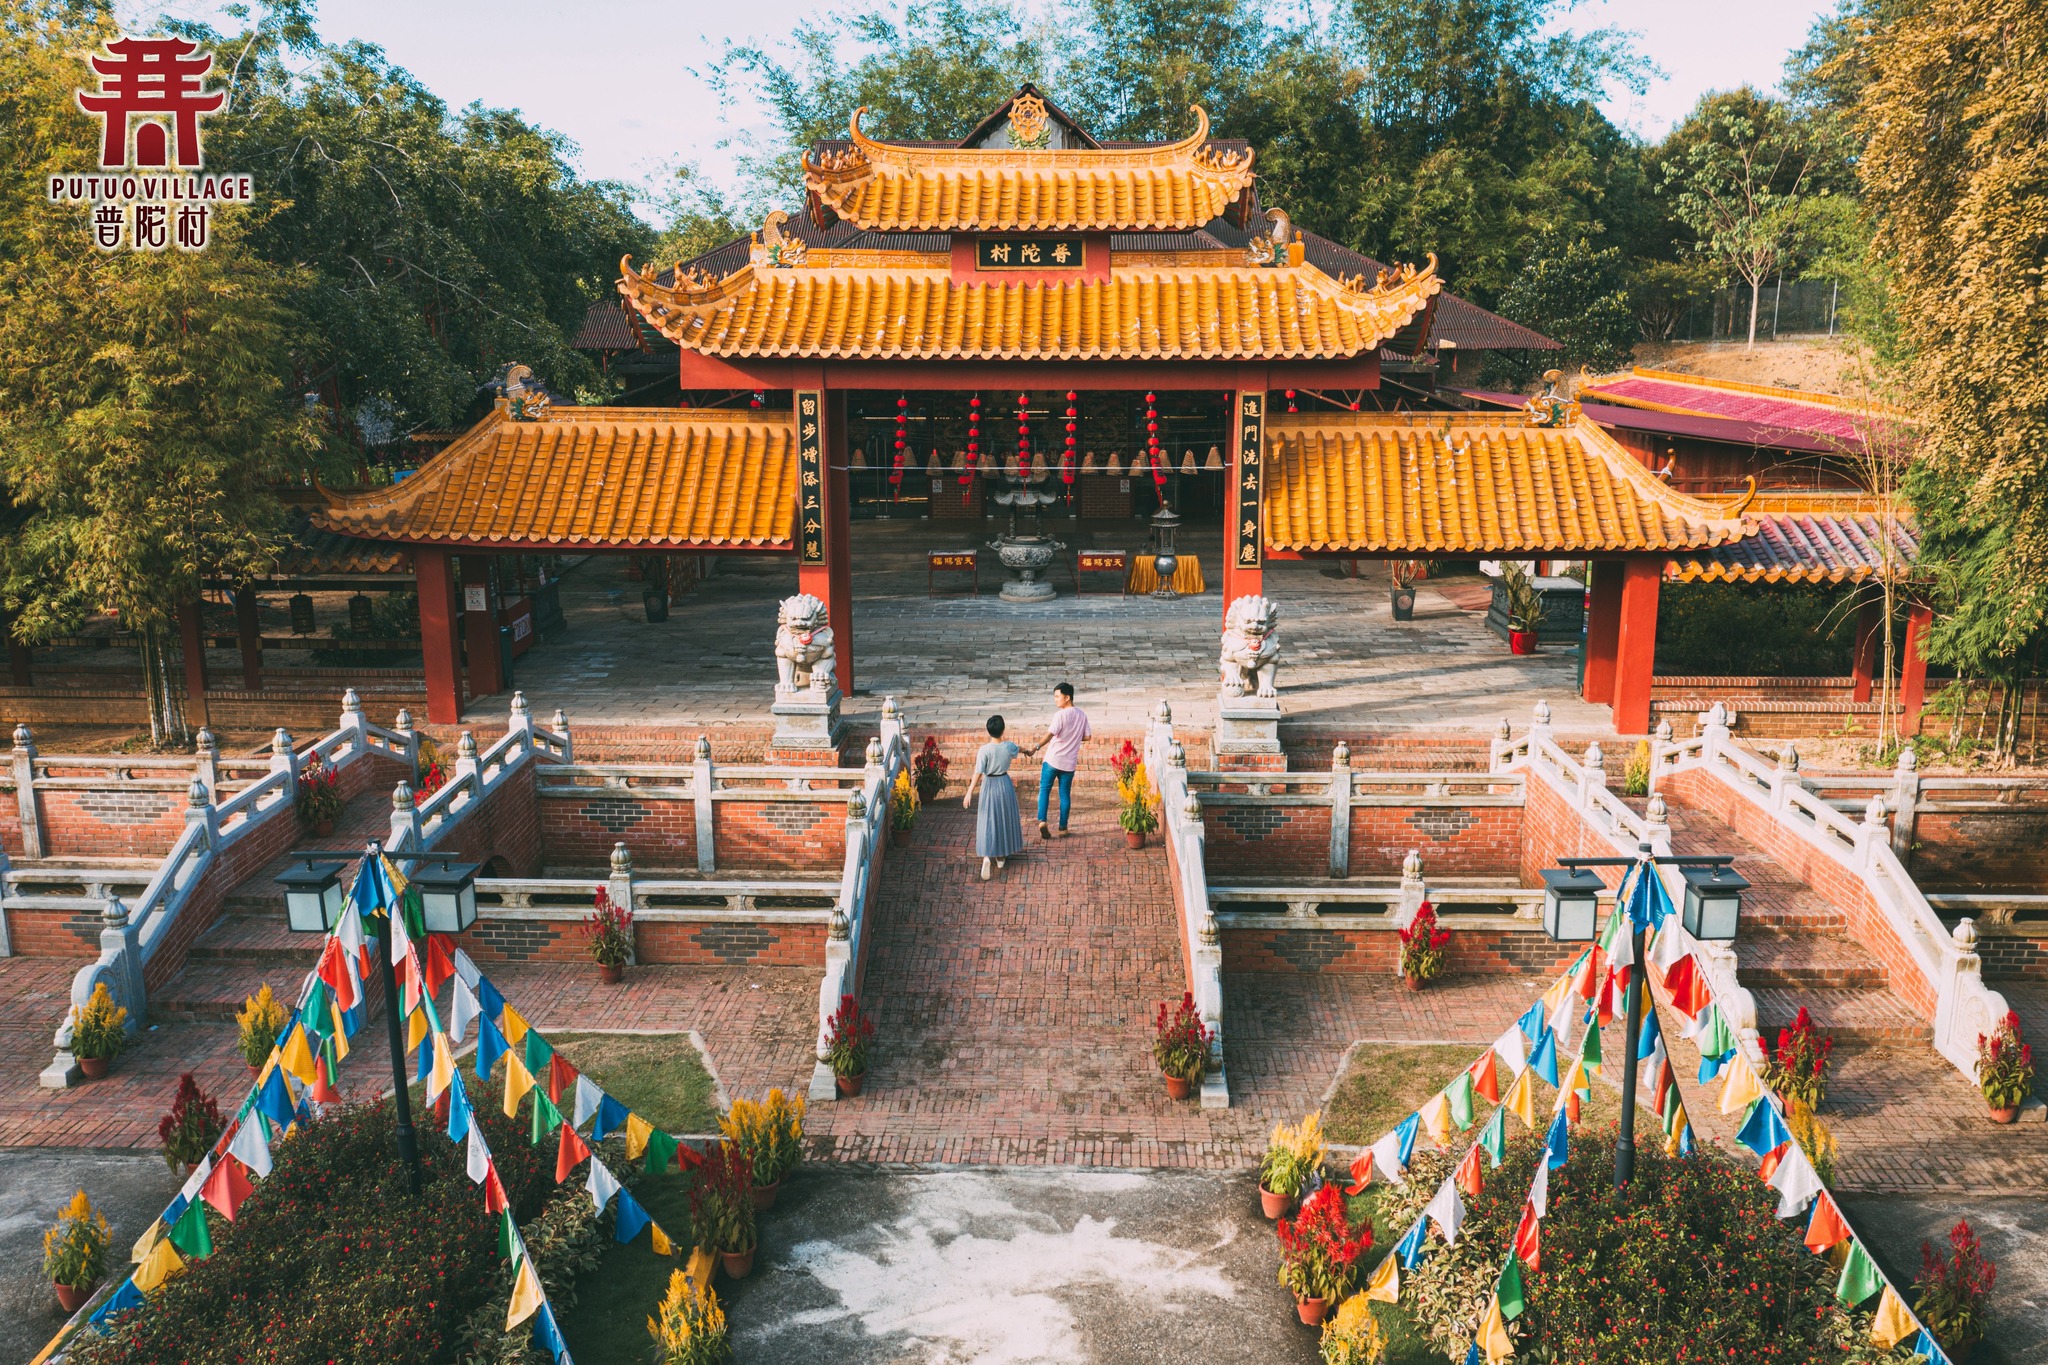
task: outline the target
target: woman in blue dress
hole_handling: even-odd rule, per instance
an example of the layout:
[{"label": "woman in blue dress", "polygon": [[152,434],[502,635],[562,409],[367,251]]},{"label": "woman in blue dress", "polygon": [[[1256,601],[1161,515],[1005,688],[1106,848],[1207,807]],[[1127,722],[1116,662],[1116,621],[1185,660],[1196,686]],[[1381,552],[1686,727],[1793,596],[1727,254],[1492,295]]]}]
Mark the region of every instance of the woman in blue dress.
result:
[{"label": "woman in blue dress", "polygon": [[1024,751],[1016,743],[1003,739],[1005,724],[1002,715],[990,716],[986,728],[991,740],[979,749],[963,804],[972,809],[977,787],[981,790],[982,800],[976,827],[976,852],[981,858],[981,879],[990,880],[993,868],[1003,868],[1008,858],[1020,854],[1024,847],[1021,812],[1009,770],[1012,762]]}]

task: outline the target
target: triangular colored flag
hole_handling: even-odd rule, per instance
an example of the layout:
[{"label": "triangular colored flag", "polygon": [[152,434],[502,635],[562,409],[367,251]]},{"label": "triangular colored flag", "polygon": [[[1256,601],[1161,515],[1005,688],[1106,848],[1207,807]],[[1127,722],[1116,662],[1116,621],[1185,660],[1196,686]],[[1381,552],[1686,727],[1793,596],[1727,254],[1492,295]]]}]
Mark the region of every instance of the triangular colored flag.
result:
[{"label": "triangular colored flag", "polygon": [[313,1052],[302,1024],[295,1017],[279,1052],[279,1064],[304,1084],[311,1085],[315,1078],[315,1061]]},{"label": "triangular colored flag", "polygon": [[651,1125],[637,1114],[628,1112],[625,1121],[626,1153],[629,1160],[638,1160],[646,1149],[652,1129]]},{"label": "triangular colored flag", "polygon": [[528,1031],[528,1026],[525,1020],[516,1009],[504,1003],[501,1008],[500,1028],[508,1043],[515,1047],[522,1047]]},{"label": "triangular colored flag", "polygon": [[1554,1029],[1546,1027],[1536,1043],[1529,1061],[1529,1069],[1554,1087],[1560,1083],[1557,1060],[1557,1036]]},{"label": "triangular colored flag", "polygon": [[509,1199],[496,1172],[494,1162],[487,1162],[486,1174],[483,1183],[486,1211],[492,1213],[503,1213],[509,1209]]},{"label": "triangular colored flag", "polygon": [[1881,1274],[1859,1241],[1852,1237],[1848,1241],[1849,1251],[1842,1267],[1836,1290],[1836,1299],[1845,1308],[1855,1308],[1875,1293],[1883,1282]]},{"label": "triangular colored flag", "polygon": [[544,1036],[536,1030],[528,1029],[524,1035],[522,1043],[522,1058],[528,1071],[538,1078],[544,1074],[553,1055],[553,1049]]},{"label": "triangular colored flag", "polygon": [[1533,1271],[1540,1271],[1540,1219],[1534,1206],[1530,1204],[1525,1204],[1514,1238],[1513,1247],[1515,1255]]},{"label": "triangular colored flag", "polygon": [[1849,1230],[1832,1196],[1824,1190],[1814,1202],[1804,1238],[1805,1245],[1816,1254],[1824,1253],[1849,1236]]},{"label": "triangular colored flag", "polygon": [[295,1104],[285,1080],[285,1072],[278,1063],[279,1053],[274,1049],[270,1062],[266,1064],[266,1074],[255,1095],[255,1108],[267,1118],[281,1131],[291,1123]]},{"label": "triangular colored flag", "polygon": [[416,1007],[408,1014],[408,1032],[407,1051],[411,1052],[418,1047],[431,1031],[429,1021],[424,1010]]},{"label": "triangular colored flag", "polygon": [[573,1110],[571,1123],[580,1129],[584,1123],[596,1114],[604,1093],[588,1076],[579,1074],[575,1080]]},{"label": "triangular colored flag", "polygon": [[[1371,1163],[1385,1176],[1396,1184],[1405,1184],[1405,1163],[1402,1159],[1403,1138],[1398,1128],[1383,1135],[1370,1150]],[[1413,1123],[1416,1117],[1412,1115],[1405,1122]]]},{"label": "triangular colored flag", "polygon": [[481,1125],[471,1124],[466,1141],[466,1173],[473,1182],[483,1184],[492,1169],[489,1150],[482,1135]]},{"label": "triangular colored flag", "polygon": [[1482,1192],[1483,1184],[1482,1147],[1475,1143],[1467,1152],[1454,1171],[1454,1177],[1466,1198],[1477,1199]]},{"label": "triangular colored flag", "polygon": [[616,1194],[615,1240],[620,1243],[629,1243],[652,1221],[650,1216],[629,1191],[622,1188]]},{"label": "triangular colored flag", "polygon": [[1551,1166],[1547,1163],[1538,1163],[1531,1185],[1528,1200],[1538,1218],[1547,1217],[1547,1192]]},{"label": "triangular colored flag", "polygon": [[1451,1119],[1459,1131],[1464,1131],[1472,1125],[1475,1115],[1474,1093],[1475,1085],[1473,1075],[1468,1071],[1461,1073],[1446,1089],[1444,1093]]},{"label": "triangular colored flag", "polygon": [[1569,1145],[1569,1123],[1566,1115],[1560,1113],[1552,1122],[1546,1137],[1546,1161],[1549,1169],[1556,1169],[1563,1166],[1568,1159]]},{"label": "triangular colored flag", "polygon": [[509,1302],[505,1330],[509,1332],[530,1317],[539,1309],[544,1297],[539,1280],[529,1257],[521,1257],[517,1270],[513,1291]]},{"label": "triangular colored flag", "polygon": [[489,1019],[502,1029],[503,1025],[502,1015],[505,1008],[505,999],[490,980],[479,973],[474,984],[479,1004],[482,1010],[482,1017]]},{"label": "triangular colored flag", "polygon": [[455,1061],[446,1033],[435,1033],[432,1039],[432,1064],[427,1080],[427,1095],[430,1100],[437,1099],[448,1089],[455,1075]]},{"label": "triangular colored flag", "polygon": [[510,1211],[498,1214],[497,1231],[497,1249],[500,1260],[511,1261],[517,1260],[523,1246]]},{"label": "triangular colored flag", "polygon": [[1736,1141],[1760,1158],[1791,1140],[1791,1135],[1774,1105],[1767,1099],[1760,1098],[1753,1103],[1736,1137]]},{"label": "triangular colored flag", "polygon": [[252,1114],[249,1118],[237,1124],[227,1149],[228,1154],[233,1156],[258,1178],[268,1177],[273,1167],[269,1144],[261,1118]]},{"label": "triangular colored flag", "polygon": [[233,1221],[240,1206],[253,1190],[241,1163],[231,1156],[222,1156],[200,1192],[202,1198],[218,1210],[228,1221]]},{"label": "triangular colored flag", "polygon": [[549,1098],[558,1107],[562,1106],[564,1093],[572,1093],[579,1074],[572,1064],[558,1054],[550,1056],[546,1082]]},{"label": "triangular colored flag", "polygon": [[1569,1101],[1582,1092],[1590,1093],[1590,1086],[1586,1078],[1583,1062],[1575,1057],[1570,1069],[1560,1083],[1560,1088],[1553,1107],[1554,1113],[1565,1109]]},{"label": "triangular colored flag", "polygon": [[1603,1027],[1614,1022],[1616,1017],[1617,981],[1615,972],[1610,968],[1602,977],[1594,1001],[1589,1003],[1589,1017],[1596,1018],[1599,1025]]},{"label": "triangular colored flag", "polygon": [[474,1061],[474,1070],[478,1080],[487,1081],[498,1058],[508,1053],[508,1043],[487,1015],[480,1015],[478,1041]]},{"label": "triangular colored flag", "polygon": [[1572,991],[1582,999],[1590,1002],[1594,997],[1605,974],[1604,954],[1596,947],[1586,952],[1582,957],[1572,983]]},{"label": "triangular colored flag", "polygon": [[1547,1010],[1544,1000],[1539,999],[1518,1019],[1516,1028],[1532,1046],[1538,1039],[1546,1025]]},{"label": "triangular colored flag", "polygon": [[480,1016],[481,1009],[473,989],[458,975],[451,995],[448,1031],[458,1045],[464,1040],[469,1023]]},{"label": "triangular colored flag", "polygon": [[1420,1109],[1419,1118],[1422,1126],[1428,1133],[1434,1143],[1440,1148],[1447,1146],[1449,1141],[1451,1113],[1448,1099],[1443,1092],[1439,1092]]},{"label": "triangular colored flag", "polygon": [[1372,1149],[1368,1148],[1355,1157],[1348,1168],[1351,1182],[1345,1189],[1347,1196],[1357,1196],[1371,1183],[1374,1155]]},{"label": "triangular colored flag", "polygon": [[1476,1338],[1468,1344],[1467,1353],[1463,1360],[1462,1365],[1484,1365],[1478,1342]]},{"label": "triangular colored flag", "polygon": [[146,1301],[134,1278],[130,1276],[122,1282],[121,1286],[94,1312],[89,1320],[94,1326],[98,1326],[119,1314],[144,1306]]},{"label": "triangular colored flag", "polygon": [[133,1272],[132,1281],[141,1291],[150,1292],[186,1269],[185,1262],[170,1239],[165,1238],[158,1241],[147,1258]]},{"label": "triangular colored flag", "polygon": [[438,996],[441,986],[455,974],[450,954],[448,940],[445,935],[429,933],[427,937],[424,971],[427,993],[430,997]]},{"label": "triangular colored flag", "polygon": [[1511,1088],[1503,1103],[1503,1112],[1511,1113],[1527,1127],[1533,1129],[1535,1116],[1532,1079],[1535,1073],[1534,1068],[1530,1067],[1523,1070]]},{"label": "triangular colored flag", "polygon": [[335,1003],[344,1009],[352,1007],[361,997],[360,985],[357,979],[354,960],[338,939],[331,936],[325,941],[316,970],[317,976],[332,994]]},{"label": "triangular colored flag", "polygon": [[591,1136],[593,1141],[604,1139],[626,1122],[630,1113],[623,1104],[607,1094],[601,1093],[592,1128]]},{"label": "triangular colored flag", "polygon": [[1712,1000],[1693,954],[1688,953],[1676,961],[1665,973],[1665,987],[1674,1009],[1689,1019],[1695,1018]]},{"label": "triangular colored flag", "polygon": [[1395,1303],[1399,1300],[1401,1256],[1391,1251],[1379,1264],[1367,1284],[1364,1295],[1368,1301]]},{"label": "triangular colored flag", "polygon": [[567,1348],[554,1317],[551,1303],[543,1300],[535,1316],[532,1331],[532,1342],[546,1351],[561,1365],[574,1365],[569,1360]]},{"label": "triangular colored flag", "polygon": [[1788,1151],[1767,1184],[1782,1195],[1777,1215],[1780,1219],[1791,1218],[1805,1211],[1806,1207],[1823,1190],[1823,1185],[1812,1163],[1795,1142],[1788,1144]]},{"label": "triangular colored flag", "polygon": [[1512,1341],[1506,1331],[1503,1319],[1503,1310],[1497,1298],[1491,1304],[1480,1325],[1476,1344],[1483,1352],[1488,1365],[1497,1365],[1513,1356]]},{"label": "triangular colored flag", "polygon": [[1637,1053],[1638,1060],[1648,1060],[1661,1055],[1662,1048],[1661,1033],[1658,1023],[1654,1001],[1646,997],[1645,1006]]},{"label": "triangular colored flag", "polygon": [[1426,1215],[1418,1218],[1413,1226],[1396,1247],[1396,1254],[1403,1268],[1413,1268],[1420,1260],[1426,1247],[1426,1235],[1429,1221]]},{"label": "triangular colored flag", "polygon": [[591,1155],[591,1148],[570,1124],[564,1123],[559,1125],[560,1139],[556,1170],[556,1180],[558,1184],[565,1183],[575,1167]]},{"label": "triangular colored flag", "polygon": [[1464,1220],[1466,1210],[1455,1180],[1447,1176],[1423,1212],[1436,1223],[1447,1244],[1455,1244],[1458,1231]]},{"label": "triangular colored flag", "polygon": [[131,1263],[139,1264],[146,1259],[157,1243],[165,1234],[165,1222],[174,1221],[173,1210],[180,1217],[191,1202],[180,1194],[159,1219],[153,1219],[138,1238],[131,1249]]},{"label": "triangular colored flag", "polygon": [[678,1139],[663,1131],[656,1129],[651,1131],[648,1136],[645,1169],[650,1174],[664,1174],[674,1160],[679,1143]]},{"label": "triangular colored flag", "polygon": [[466,1094],[466,1087],[458,1083],[452,1086],[444,1098],[448,1101],[447,1131],[450,1141],[460,1143],[465,1142],[472,1125],[472,1110]]},{"label": "triangular colored flag", "polygon": [[674,1244],[657,1222],[650,1227],[650,1248],[655,1254],[666,1257],[674,1255]]},{"label": "triangular colored flag", "polygon": [[1710,1004],[1699,1016],[1699,1028],[1696,1044],[1703,1056],[1725,1057],[1736,1049],[1737,1039],[1724,1013],[1719,1006]]},{"label": "triangular colored flag", "polygon": [[557,1128],[563,1126],[561,1113],[547,1097],[543,1091],[536,1090],[533,1094],[533,1103],[531,1109],[531,1140],[536,1146]]},{"label": "triangular colored flag", "polygon": [[1740,1112],[1763,1094],[1763,1087],[1748,1059],[1738,1052],[1730,1064],[1728,1075],[1719,1103],[1719,1112],[1725,1115]]},{"label": "triangular colored flag", "polygon": [[1506,1259],[1496,1285],[1495,1298],[1504,1317],[1509,1320],[1519,1317],[1525,1309],[1526,1305],[1521,1263],[1518,1257],[1510,1254]]},{"label": "triangular colored flag", "polygon": [[1500,1098],[1494,1051],[1490,1048],[1467,1071],[1472,1081],[1474,1093],[1492,1103],[1499,1104]]},{"label": "triangular colored flag", "polygon": [[1584,1068],[1583,1074],[1598,1074],[1604,1059],[1604,1053],[1601,1040],[1601,1034],[1598,1028],[1589,1028],[1585,1035],[1580,1056],[1580,1062]]},{"label": "triangular colored flag", "polygon": [[314,1069],[314,1080],[307,1092],[307,1098],[322,1104],[341,1103],[344,1097],[332,1084],[332,1074],[325,1055],[316,1059]]},{"label": "triangular colored flag", "polygon": [[520,1101],[533,1087],[533,1078],[515,1053],[507,1052],[505,1057],[506,1071],[503,1106],[505,1117],[516,1118]]},{"label": "triangular colored flag", "polygon": [[1951,1365],[1950,1360],[1928,1330],[1923,1327],[1920,1331],[1912,1350],[1917,1354],[1925,1358],[1924,1365]]},{"label": "triangular colored flag", "polygon": [[1394,1132],[1397,1142],[1397,1165],[1404,1170],[1411,1161],[1416,1138],[1420,1123],[1419,1114],[1411,1113],[1395,1126]]},{"label": "triangular colored flag", "polygon": [[1920,1329],[1894,1288],[1888,1282],[1883,1288],[1871,1327],[1871,1341],[1880,1348],[1888,1349]]},{"label": "triangular colored flag", "polygon": [[1793,1146],[1789,1138],[1785,1143],[1765,1154],[1758,1171],[1758,1178],[1767,1184],[1771,1181],[1783,1159]]},{"label": "triangular colored flag", "polygon": [[1486,1152],[1490,1160],[1490,1168],[1497,1169],[1505,1158],[1505,1125],[1507,1109],[1501,1108],[1495,1111],[1482,1130],[1477,1141],[1477,1146]]},{"label": "triangular colored flag", "polygon": [[600,1158],[592,1156],[585,1189],[590,1193],[596,1212],[601,1214],[611,1199],[622,1187]]},{"label": "triangular colored flag", "polygon": [[1530,1040],[1525,1038],[1523,1029],[1517,1025],[1504,1031],[1494,1042],[1491,1050],[1501,1063],[1506,1065],[1511,1075],[1519,1076],[1527,1065],[1527,1045]]},{"label": "triangular colored flag", "polygon": [[168,1235],[169,1239],[188,1260],[204,1259],[212,1254],[212,1244],[206,1216],[207,1204],[203,1201],[197,1201],[188,1205],[176,1222],[171,1226]]}]

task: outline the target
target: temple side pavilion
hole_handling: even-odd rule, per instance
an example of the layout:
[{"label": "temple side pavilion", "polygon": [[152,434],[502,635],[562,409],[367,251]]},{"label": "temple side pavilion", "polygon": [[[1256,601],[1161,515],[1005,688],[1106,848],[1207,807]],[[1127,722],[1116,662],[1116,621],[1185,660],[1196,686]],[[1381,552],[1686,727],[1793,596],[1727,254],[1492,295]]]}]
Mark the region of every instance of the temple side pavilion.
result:
[{"label": "temple side pavilion", "polygon": [[[1261,591],[1264,563],[1278,558],[1542,558],[1592,561],[1585,697],[1612,705],[1618,731],[1648,730],[1659,586],[1674,563],[1704,563],[1756,530],[1729,502],[1679,493],[1569,403],[1502,415],[1375,412],[1382,355],[1423,355],[1443,292],[1433,262],[1369,275],[1334,275],[1308,260],[1301,232],[1256,199],[1252,147],[1213,138],[1199,108],[1188,137],[1153,145],[1101,145],[1027,86],[957,145],[896,144],[867,137],[854,114],[847,139],[820,144],[805,161],[807,200],[801,219],[773,213],[739,258],[729,249],[666,272],[624,261],[618,288],[643,325],[678,346],[682,408],[578,408],[509,402],[395,488],[333,498],[314,520],[325,531],[410,545],[419,583],[431,720],[459,719],[466,634],[473,695],[495,690],[493,554],[742,550],[791,554],[802,589],[827,603],[846,689],[857,679],[850,582],[849,473],[889,460],[890,432],[912,431],[910,472],[931,478],[932,498],[978,502],[979,476],[1034,458],[1076,475],[1076,451],[1110,449],[1137,474],[1161,425],[1168,464],[1192,470],[1196,445],[1217,447],[1220,545],[1182,547],[1220,564],[1224,604]],[[451,558],[461,556],[465,601],[454,600]],[[1125,478],[1126,496],[1147,497],[1152,479]]]}]

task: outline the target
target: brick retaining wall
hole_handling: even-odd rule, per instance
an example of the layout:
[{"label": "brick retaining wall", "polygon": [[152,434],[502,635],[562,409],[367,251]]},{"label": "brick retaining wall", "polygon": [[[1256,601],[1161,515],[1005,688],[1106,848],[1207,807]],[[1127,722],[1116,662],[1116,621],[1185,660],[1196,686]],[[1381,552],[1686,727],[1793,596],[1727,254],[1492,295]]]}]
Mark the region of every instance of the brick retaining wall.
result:
[{"label": "brick retaining wall", "polygon": [[[1351,974],[1395,973],[1399,958],[1399,940],[1392,928],[1283,927],[1227,925],[1221,933],[1224,970],[1242,972],[1295,972]],[[1553,942],[1539,929],[1462,928],[1447,916],[1454,937],[1448,951],[1446,971],[1455,974],[1555,975],[1569,965],[1579,949]]]},{"label": "brick retaining wall", "polygon": [[[635,924],[636,961],[642,965],[780,966],[816,969],[823,963],[827,928],[826,923],[771,921],[649,920],[641,917]],[[480,919],[458,942],[478,962],[589,962],[589,949],[577,920],[494,917]]]}]

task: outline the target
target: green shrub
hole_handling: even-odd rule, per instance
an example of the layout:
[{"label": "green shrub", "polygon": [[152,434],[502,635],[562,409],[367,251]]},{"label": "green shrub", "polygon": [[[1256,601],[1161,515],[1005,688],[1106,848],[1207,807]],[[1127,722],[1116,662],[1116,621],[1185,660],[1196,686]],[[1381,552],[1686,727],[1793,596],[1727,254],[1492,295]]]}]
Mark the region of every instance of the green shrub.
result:
[{"label": "green shrub", "polygon": [[1849,603],[1852,590],[1828,585],[1694,583],[1668,587],[1661,598],[1657,622],[1656,662],[1659,675],[1845,676],[1850,672],[1855,615]]},{"label": "green shrub", "polygon": [[[421,1114],[419,1138],[425,1182],[417,1201],[408,1196],[406,1172],[395,1157],[393,1109],[383,1104],[345,1109],[274,1145],[272,1175],[257,1183],[231,1223],[207,1210],[213,1254],[165,1284],[145,1307],[117,1318],[107,1336],[87,1335],[73,1350],[74,1365],[230,1365],[258,1361],[376,1360],[384,1365],[422,1365],[454,1359],[521,1360],[529,1330],[523,1326],[507,1340],[502,1331],[512,1273],[499,1254],[500,1228],[464,1169],[464,1150],[437,1131],[431,1113]],[[482,1103],[476,1109],[515,1216],[522,1225],[544,1285],[579,1248],[554,1222],[595,1224],[581,1183],[554,1184],[555,1146],[530,1146],[527,1126]],[[495,1319],[479,1311],[496,1304]]]}]

